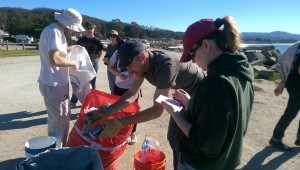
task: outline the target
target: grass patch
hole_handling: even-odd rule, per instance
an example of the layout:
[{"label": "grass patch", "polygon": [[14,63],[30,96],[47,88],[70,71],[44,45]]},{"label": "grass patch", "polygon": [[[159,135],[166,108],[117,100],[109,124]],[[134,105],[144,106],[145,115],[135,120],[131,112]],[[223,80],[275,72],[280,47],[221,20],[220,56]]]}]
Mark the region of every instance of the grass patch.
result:
[{"label": "grass patch", "polygon": [[25,50],[0,50],[0,58],[7,57],[12,57],[27,56],[39,55],[39,51],[36,49],[27,49]]},{"label": "grass patch", "polygon": [[281,77],[280,73],[275,72],[275,73],[266,78],[266,77],[261,76],[259,72],[258,71],[254,71],[254,78],[257,79],[263,79],[271,81],[275,83],[275,84],[279,84],[281,81]]},{"label": "grass patch", "polygon": [[263,89],[255,85],[253,85],[254,91],[262,91]]}]

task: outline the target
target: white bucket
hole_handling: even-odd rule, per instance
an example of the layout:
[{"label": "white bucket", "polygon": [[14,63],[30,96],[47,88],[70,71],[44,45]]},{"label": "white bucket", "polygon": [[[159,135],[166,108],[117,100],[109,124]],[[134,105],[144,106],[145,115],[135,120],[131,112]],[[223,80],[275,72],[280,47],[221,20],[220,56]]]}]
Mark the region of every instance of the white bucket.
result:
[{"label": "white bucket", "polygon": [[56,146],[56,138],[51,136],[37,136],[39,137],[35,137],[29,140],[25,143],[25,154],[27,159],[32,157],[38,154],[47,150],[48,149],[57,147]]}]

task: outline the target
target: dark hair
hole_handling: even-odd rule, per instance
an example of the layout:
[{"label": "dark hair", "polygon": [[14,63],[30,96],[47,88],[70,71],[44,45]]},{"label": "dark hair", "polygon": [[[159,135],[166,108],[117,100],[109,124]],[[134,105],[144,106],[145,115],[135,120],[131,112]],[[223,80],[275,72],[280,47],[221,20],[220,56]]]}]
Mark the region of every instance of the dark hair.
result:
[{"label": "dark hair", "polygon": [[219,18],[215,20],[215,24],[217,27],[221,27],[224,24],[223,29],[218,30],[206,36],[204,39],[214,39],[216,42],[218,47],[222,49],[223,51],[232,53],[238,51],[240,47],[241,41],[240,33],[236,24],[232,16],[225,16],[223,19]]}]

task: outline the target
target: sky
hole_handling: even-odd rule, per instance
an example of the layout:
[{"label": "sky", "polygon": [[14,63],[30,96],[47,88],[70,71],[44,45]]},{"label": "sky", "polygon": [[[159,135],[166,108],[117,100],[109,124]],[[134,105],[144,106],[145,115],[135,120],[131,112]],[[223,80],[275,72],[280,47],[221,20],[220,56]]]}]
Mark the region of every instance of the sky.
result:
[{"label": "sky", "polygon": [[226,15],[231,15],[235,20],[241,32],[264,32],[283,31],[295,34],[300,34],[300,0],[0,0],[0,7],[18,7],[26,9],[30,9],[42,7],[50,8],[60,10],[70,8],[78,10],[81,14],[111,22],[112,19],[119,19],[123,22],[128,23],[135,22],[141,25],[145,26],[184,32],[192,23],[203,18],[222,18]]}]

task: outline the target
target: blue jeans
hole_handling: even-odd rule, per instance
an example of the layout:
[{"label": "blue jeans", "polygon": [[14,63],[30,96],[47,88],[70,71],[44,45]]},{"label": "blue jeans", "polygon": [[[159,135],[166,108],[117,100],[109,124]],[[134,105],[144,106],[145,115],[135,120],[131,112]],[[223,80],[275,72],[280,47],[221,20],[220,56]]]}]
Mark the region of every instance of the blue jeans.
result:
[{"label": "blue jeans", "polygon": [[107,74],[109,85],[109,89],[110,87],[111,94],[114,94],[115,78],[115,75],[113,74],[107,69]]},{"label": "blue jeans", "polygon": [[[89,83],[91,84],[93,90],[94,89],[96,88],[96,75]],[[71,100],[70,102],[74,104],[76,104],[78,101],[77,97],[74,95],[72,95]],[[94,67],[96,74],[98,72],[99,68],[99,64],[97,63],[93,63],[93,67]]]},{"label": "blue jeans", "polygon": [[[92,87],[92,89],[95,89],[96,87],[96,75],[90,82],[90,83]],[[93,66],[95,70],[96,74],[98,72],[99,68],[99,64],[98,63],[94,63]]]}]

